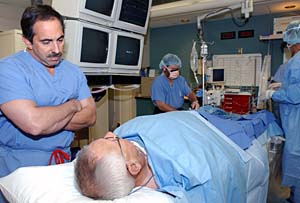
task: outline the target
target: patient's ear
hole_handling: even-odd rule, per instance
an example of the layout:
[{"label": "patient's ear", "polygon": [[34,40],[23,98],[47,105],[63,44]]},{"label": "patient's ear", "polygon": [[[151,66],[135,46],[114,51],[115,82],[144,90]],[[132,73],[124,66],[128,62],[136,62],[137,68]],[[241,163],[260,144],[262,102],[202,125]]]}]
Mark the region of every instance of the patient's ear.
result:
[{"label": "patient's ear", "polygon": [[126,163],[128,170],[132,176],[136,176],[141,170],[142,169],[142,165],[136,161],[130,161]]}]

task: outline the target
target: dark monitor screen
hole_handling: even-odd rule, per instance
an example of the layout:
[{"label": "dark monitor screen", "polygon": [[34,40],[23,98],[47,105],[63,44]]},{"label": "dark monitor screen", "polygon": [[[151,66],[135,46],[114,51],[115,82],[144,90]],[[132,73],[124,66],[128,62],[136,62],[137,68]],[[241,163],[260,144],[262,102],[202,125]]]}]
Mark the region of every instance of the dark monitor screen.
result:
[{"label": "dark monitor screen", "polygon": [[115,64],[124,65],[131,65],[133,66],[138,65],[139,60],[140,48],[140,43],[141,43],[140,39],[132,38],[133,37],[120,36],[119,34],[117,41],[116,59]]},{"label": "dark monitor screen", "polygon": [[213,69],[213,80],[211,81],[215,82],[219,82],[224,81],[224,69]]},{"label": "dark monitor screen", "polygon": [[86,3],[85,8],[104,15],[111,16],[114,4],[114,0],[100,0],[102,1],[96,0],[86,0]]},{"label": "dark monitor screen", "polygon": [[149,5],[149,0],[123,0],[119,20],[132,24],[143,27],[145,26],[147,18]]},{"label": "dark monitor screen", "polygon": [[106,63],[108,54],[109,34],[105,32],[98,30],[87,28],[83,28],[82,42],[81,53],[81,62],[96,63]]}]

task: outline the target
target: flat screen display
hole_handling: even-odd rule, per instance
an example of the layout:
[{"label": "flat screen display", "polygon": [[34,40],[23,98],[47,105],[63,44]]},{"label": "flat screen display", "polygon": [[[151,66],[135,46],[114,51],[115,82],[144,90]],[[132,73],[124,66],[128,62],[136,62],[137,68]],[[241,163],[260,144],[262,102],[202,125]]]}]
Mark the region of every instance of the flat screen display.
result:
[{"label": "flat screen display", "polygon": [[89,10],[91,10],[95,12],[109,16],[111,17],[114,4],[114,0],[100,0],[102,1],[96,0],[86,0],[85,8]]},{"label": "flat screen display", "polygon": [[109,33],[105,32],[84,27],[83,29],[81,51],[81,62],[96,63],[106,63],[108,54]]},{"label": "flat screen display", "polygon": [[131,65],[135,66],[138,65],[139,59],[140,49],[140,45],[141,41],[138,39],[130,37],[122,36],[119,35],[117,41],[117,46],[116,55],[115,64],[124,65]]},{"label": "flat screen display", "polygon": [[119,20],[132,24],[143,27],[145,26],[147,18],[149,5],[149,1],[147,0],[123,0],[120,15]]},{"label": "flat screen display", "polygon": [[213,82],[220,82],[224,81],[224,69],[213,69]]}]

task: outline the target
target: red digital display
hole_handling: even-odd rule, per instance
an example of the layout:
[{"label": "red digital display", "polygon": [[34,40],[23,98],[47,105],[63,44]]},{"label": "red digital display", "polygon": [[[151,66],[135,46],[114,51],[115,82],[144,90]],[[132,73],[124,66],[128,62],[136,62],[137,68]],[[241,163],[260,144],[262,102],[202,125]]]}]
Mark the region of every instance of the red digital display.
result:
[{"label": "red digital display", "polygon": [[244,31],[239,31],[238,34],[238,38],[250,38],[254,37],[254,30],[242,30]]},{"label": "red digital display", "polygon": [[235,39],[236,36],[234,31],[230,32],[224,32],[220,33],[220,36],[221,40],[231,39]]}]

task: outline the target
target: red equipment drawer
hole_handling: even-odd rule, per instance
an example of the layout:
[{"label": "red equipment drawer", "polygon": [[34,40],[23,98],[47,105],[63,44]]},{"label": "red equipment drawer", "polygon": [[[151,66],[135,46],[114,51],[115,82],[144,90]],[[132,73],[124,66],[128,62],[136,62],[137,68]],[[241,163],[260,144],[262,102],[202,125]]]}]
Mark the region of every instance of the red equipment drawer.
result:
[{"label": "red equipment drawer", "polygon": [[223,111],[240,114],[244,114],[249,113],[250,109],[250,95],[236,94],[225,94],[224,97],[224,101],[222,107],[225,110]]}]

